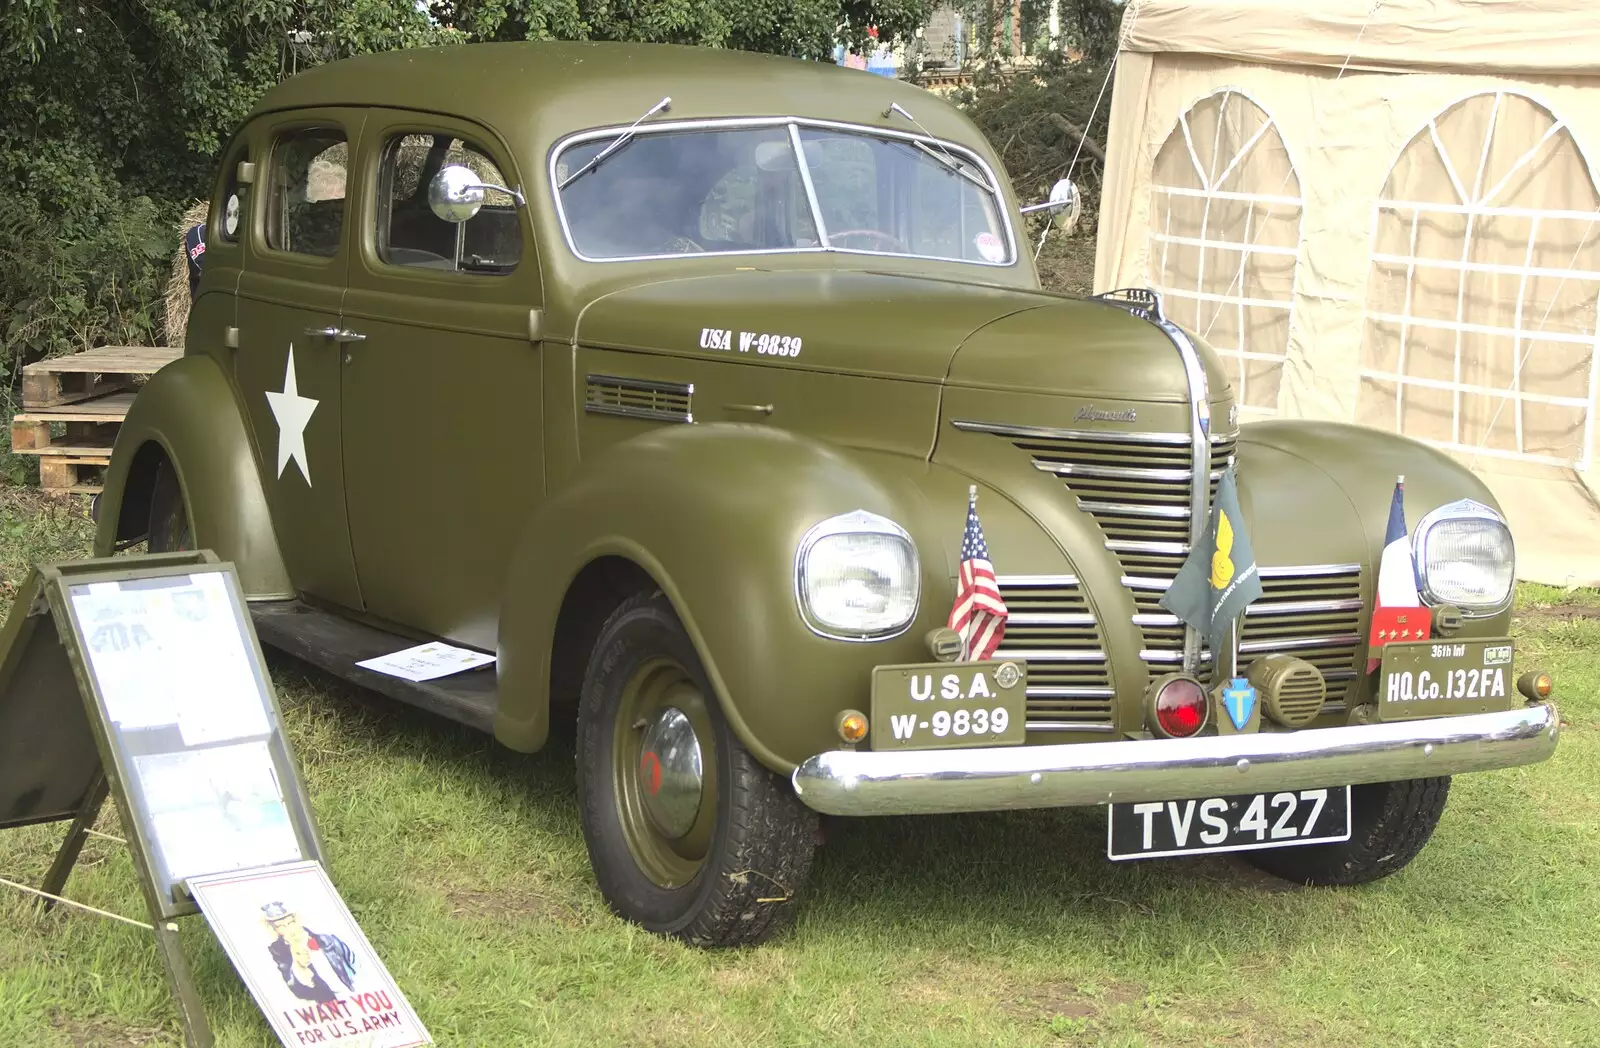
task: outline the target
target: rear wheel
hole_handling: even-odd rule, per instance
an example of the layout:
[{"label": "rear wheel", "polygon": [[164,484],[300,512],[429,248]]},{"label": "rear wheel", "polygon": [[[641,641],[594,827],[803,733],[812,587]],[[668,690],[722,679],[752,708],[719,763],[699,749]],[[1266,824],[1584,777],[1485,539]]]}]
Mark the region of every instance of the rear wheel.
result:
[{"label": "rear wheel", "polygon": [[816,816],[799,802],[786,780],[762,767],[738,741],[720,711],[692,643],[664,595],[639,594],[621,603],[602,628],[582,686],[578,722],[578,783],[583,829],[599,887],[615,913],[646,928],[702,946],[737,946],[763,941],[790,916],[809,872],[815,844]]},{"label": "rear wheel", "polygon": [[1415,858],[1432,835],[1445,808],[1450,785],[1449,776],[1424,779],[1357,785],[1351,788],[1351,839],[1345,842],[1245,852],[1244,857],[1259,869],[1291,881],[1312,886],[1344,886],[1368,883],[1397,872]]},{"label": "rear wheel", "polygon": [[152,553],[191,550],[194,545],[191,528],[178,478],[170,462],[164,459],[158,466],[151,494],[147,549]]}]

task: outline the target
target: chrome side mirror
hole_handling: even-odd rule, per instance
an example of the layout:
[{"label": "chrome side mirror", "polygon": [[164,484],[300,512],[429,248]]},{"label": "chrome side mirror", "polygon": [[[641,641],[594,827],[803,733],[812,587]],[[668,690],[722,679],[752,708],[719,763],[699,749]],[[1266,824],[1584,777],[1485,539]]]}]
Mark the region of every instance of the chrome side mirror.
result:
[{"label": "chrome side mirror", "polygon": [[1021,208],[1022,213],[1027,214],[1046,210],[1052,214],[1056,225],[1069,233],[1075,228],[1081,215],[1081,197],[1074,183],[1067,179],[1061,179],[1053,185],[1047,201]]},{"label": "chrome side mirror", "polygon": [[504,193],[513,198],[519,206],[526,204],[523,195],[519,190],[481,182],[479,176],[469,168],[461,165],[450,165],[442,168],[430,182],[428,194],[429,205],[434,214],[442,220],[453,223],[466,222],[475,216],[484,204],[486,192],[491,190]]},{"label": "chrome side mirror", "polygon": [[474,217],[485,201],[485,188],[472,170],[464,166],[451,165],[441,168],[430,182],[428,196],[430,208],[437,217],[450,223],[462,223]]}]

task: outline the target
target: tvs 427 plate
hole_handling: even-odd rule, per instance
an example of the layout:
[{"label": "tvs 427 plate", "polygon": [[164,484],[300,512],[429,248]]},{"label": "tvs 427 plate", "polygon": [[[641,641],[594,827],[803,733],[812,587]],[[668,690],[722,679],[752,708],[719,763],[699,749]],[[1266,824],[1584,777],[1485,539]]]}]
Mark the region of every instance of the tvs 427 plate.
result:
[{"label": "tvs 427 plate", "polygon": [[1344,841],[1351,837],[1349,786],[1173,801],[1109,804],[1107,854],[1112,861],[1238,851]]}]

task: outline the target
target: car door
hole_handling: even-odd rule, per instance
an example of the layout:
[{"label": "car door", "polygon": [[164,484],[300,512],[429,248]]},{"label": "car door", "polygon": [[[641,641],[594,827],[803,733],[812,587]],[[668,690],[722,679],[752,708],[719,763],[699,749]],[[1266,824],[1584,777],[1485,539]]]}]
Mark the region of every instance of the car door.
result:
[{"label": "car door", "polygon": [[238,288],[238,344],[233,354],[233,368],[253,434],[279,545],[297,592],[356,611],[363,608],[350,541],[341,440],[341,310],[349,273],[351,214],[346,201],[349,165],[359,143],[363,111],[329,109],[297,112],[263,122],[253,152],[258,158],[243,269]]},{"label": "car door", "polygon": [[539,271],[526,212],[509,193],[489,191],[481,211],[458,225],[436,217],[428,205],[428,180],[445,165],[467,166],[485,184],[514,187],[518,180],[512,157],[489,131],[464,121],[374,109],[363,133],[359,245],[352,258],[343,324],[363,339],[347,346],[341,387],[344,463],[352,539],[360,586],[369,613],[416,630],[493,650],[507,562],[543,492],[540,356],[529,315],[543,305]]}]

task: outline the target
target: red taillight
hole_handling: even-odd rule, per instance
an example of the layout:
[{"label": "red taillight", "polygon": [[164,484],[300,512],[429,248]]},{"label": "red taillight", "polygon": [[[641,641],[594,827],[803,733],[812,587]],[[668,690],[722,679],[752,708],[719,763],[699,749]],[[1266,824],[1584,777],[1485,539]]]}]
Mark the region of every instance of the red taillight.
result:
[{"label": "red taillight", "polygon": [[1170,737],[1183,738],[1196,734],[1206,723],[1210,699],[1203,687],[1195,679],[1179,676],[1172,676],[1158,683],[1153,703],[1156,725],[1162,733]]}]

